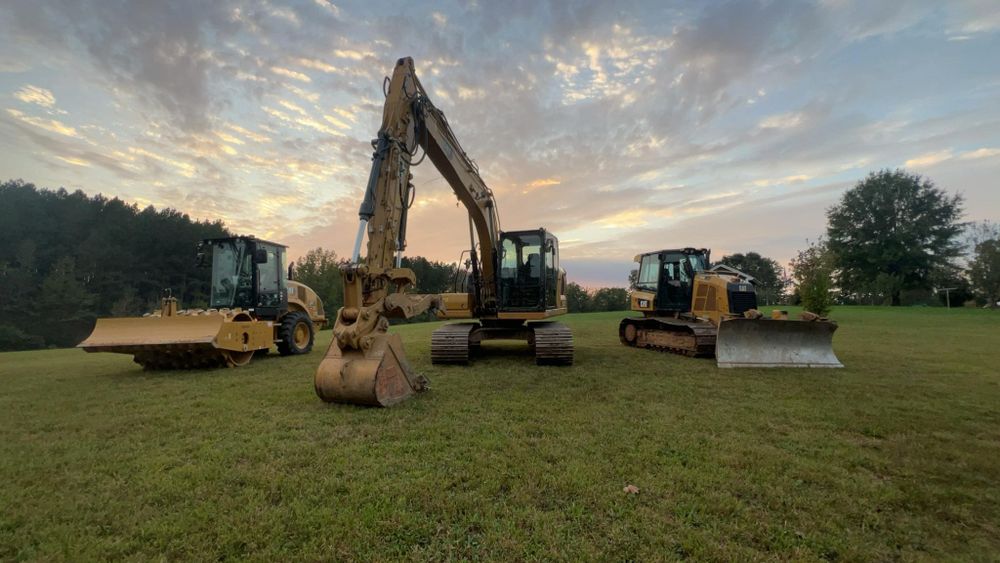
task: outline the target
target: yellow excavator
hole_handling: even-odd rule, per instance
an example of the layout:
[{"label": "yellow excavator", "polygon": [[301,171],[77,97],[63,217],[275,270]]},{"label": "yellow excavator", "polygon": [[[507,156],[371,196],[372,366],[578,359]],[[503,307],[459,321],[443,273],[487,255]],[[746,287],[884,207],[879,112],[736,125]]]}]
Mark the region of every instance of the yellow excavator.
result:
[{"label": "yellow excavator", "polygon": [[326,322],[322,301],[311,288],[287,278],[284,266],[286,246],[248,236],[205,239],[199,244],[198,261],[201,266],[211,265],[211,291],[209,309],[179,309],[177,299],[168,295],[161,300],[160,310],[142,317],[98,319],[93,332],[77,346],[89,352],[109,352],[133,355],[134,361],[147,369],[183,369],[227,366],[236,367],[246,365],[257,351],[265,352],[274,345],[282,356],[308,353],[313,347],[314,332]]},{"label": "yellow excavator", "polygon": [[[412,58],[399,58],[391,75],[383,84],[385,99],[382,124],[373,145],[374,153],[365,196],[359,211],[360,222],[350,263],[342,267],[346,301],[334,320],[334,338],[314,377],[315,391],[323,401],[378,406],[393,405],[425,389],[428,381],[409,366],[398,334],[388,334],[389,318],[408,318],[431,309],[442,319],[461,319],[465,322],[446,324],[432,333],[431,362],[465,364],[485,339],[526,340],[533,349],[537,364],[569,365],[573,360],[573,341],[570,329],[550,318],[566,313],[565,273],[559,266],[558,239],[545,229],[502,231],[495,198],[479,174],[478,167],[462,149],[443,113],[433,105],[415,73]],[[399,266],[406,243],[406,219],[414,194],[411,169],[426,157],[441,174],[468,212],[470,234],[469,271],[455,292],[438,295],[417,295],[406,292],[416,284],[413,271]],[[368,242],[363,262],[359,250],[366,234]],[[413,160],[421,149],[424,155]]]},{"label": "yellow excavator", "polygon": [[696,357],[716,357],[718,367],[844,367],[833,352],[832,341],[837,323],[807,312],[796,320],[789,319],[787,313],[776,309],[768,319],[758,311],[753,278],[724,264],[711,267],[709,249],[681,248],[644,253],[634,257],[639,266],[635,288],[630,297],[631,310],[644,315],[622,319],[619,326],[619,338],[627,346],[651,348]]}]

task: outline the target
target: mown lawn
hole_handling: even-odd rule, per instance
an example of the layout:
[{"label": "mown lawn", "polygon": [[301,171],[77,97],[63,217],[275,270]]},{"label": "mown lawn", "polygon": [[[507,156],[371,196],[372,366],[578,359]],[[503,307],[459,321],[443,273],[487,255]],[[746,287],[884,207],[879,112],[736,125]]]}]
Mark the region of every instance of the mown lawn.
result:
[{"label": "mown lawn", "polygon": [[[618,313],[566,316],[576,335],[578,360],[573,368],[539,368],[515,345],[486,346],[494,353],[468,367],[435,367],[428,362],[431,324],[400,326],[412,364],[431,379],[432,391],[395,408],[382,410],[322,404],[314,395],[311,378],[331,335],[323,332],[312,355],[288,359],[270,355],[238,370],[144,373],[126,356],[67,350],[0,354],[0,560],[194,559],[198,560],[599,559],[992,560],[1000,553],[1000,314],[976,310],[841,308],[833,314],[842,324],[834,342],[844,370],[718,370],[713,362],[621,347],[617,340]],[[635,496],[622,492],[629,483],[641,489]]]}]

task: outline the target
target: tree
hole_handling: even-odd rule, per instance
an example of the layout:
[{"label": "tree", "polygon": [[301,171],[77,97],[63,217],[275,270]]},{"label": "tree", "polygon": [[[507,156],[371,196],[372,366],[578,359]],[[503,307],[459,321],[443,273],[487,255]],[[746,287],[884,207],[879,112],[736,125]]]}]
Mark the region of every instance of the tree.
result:
[{"label": "tree", "polygon": [[969,277],[974,288],[985,296],[990,307],[997,307],[997,302],[1000,297],[1000,239],[992,239],[980,243],[976,248],[975,255],[969,267]]},{"label": "tree", "polygon": [[900,293],[906,289],[930,288],[929,276],[935,268],[951,264],[960,253],[956,239],[963,229],[958,220],[962,213],[962,197],[958,194],[950,196],[926,178],[900,170],[882,170],[870,174],[843,195],[840,203],[828,210],[828,248],[833,254],[839,273],[838,283],[845,292],[863,291],[871,288],[874,282],[879,291],[887,292],[891,305],[900,305]]},{"label": "tree", "polygon": [[305,256],[299,258],[295,263],[293,269],[293,279],[308,286],[315,291],[322,301],[326,313],[331,322],[327,325],[332,327],[332,320],[344,302],[344,293],[343,282],[339,267],[341,262],[338,258],[336,252],[319,247],[308,251]]},{"label": "tree", "polygon": [[628,291],[624,288],[600,288],[591,295],[592,310],[597,311],[621,311],[627,309],[629,302]]},{"label": "tree", "polygon": [[799,252],[797,256],[791,261],[792,275],[797,284],[797,293],[803,306],[806,310],[822,316],[827,315],[832,307],[831,286],[831,281],[833,270],[833,258],[825,242],[821,239],[815,243],[809,242],[807,248]]},{"label": "tree", "polygon": [[593,310],[590,295],[585,289],[575,282],[571,282],[566,285],[565,292],[568,304],[568,312],[573,313],[588,312]]},{"label": "tree", "polygon": [[780,303],[784,290],[784,284],[780,274],[781,266],[776,260],[762,256],[756,252],[749,252],[745,254],[740,253],[724,256],[718,263],[725,264],[751,276],[754,278],[759,301],[765,305]]}]

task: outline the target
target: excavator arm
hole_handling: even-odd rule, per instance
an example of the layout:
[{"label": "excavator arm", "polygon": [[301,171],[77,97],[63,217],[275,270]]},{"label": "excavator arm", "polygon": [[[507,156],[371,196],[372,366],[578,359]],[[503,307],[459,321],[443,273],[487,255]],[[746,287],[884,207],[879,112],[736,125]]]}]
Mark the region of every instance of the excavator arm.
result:
[{"label": "excavator arm", "polygon": [[[405,293],[416,281],[413,271],[399,266],[406,243],[407,212],[414,196],[411,168],[428,157],[466,208],[469,214],[473,275],[471,306],[478,313],[496,311],[496,248],[500,226],[495,201],[472,160],[465,154],[442,112],[433,105],[415,73],[411,57],[397,60],[391,79],[386,78],[383,118],[377,139],[373,140],[374,154],[364,199],[359,210],[360,221],[351,262],[342,267],[346,299],[335,320],[333,340],[315,376],[316,392],[324,401],[389,406],[425,389],[427,381],[409,367],[398,335],[388,335],[388,318],[412,316],[443,307],[440,296]],[[366,234],[368,242],[364,262],[360,260],[361,245]],[[412,161],[420,150],[424,153],[417,162]]]}]

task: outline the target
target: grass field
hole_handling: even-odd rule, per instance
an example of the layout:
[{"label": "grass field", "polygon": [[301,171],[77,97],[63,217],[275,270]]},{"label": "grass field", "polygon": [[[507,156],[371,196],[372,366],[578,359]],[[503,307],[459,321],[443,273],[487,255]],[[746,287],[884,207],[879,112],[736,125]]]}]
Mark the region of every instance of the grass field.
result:
[{"label": "grass field", "polygon": [[[599,559],[992,560],[1000,554],[1000,315],[978,310],[839,308],[832,315],[842,323],[834,342],[844,370],[718,370],[713,362],[623,347],[617,342],[618,313],[568,315],[578,346],[573,368],[538,368],[519,346],[485,346],[492,354],[469,367],[437,367],[429,364],[430,324],[399,326],[413,366],[430,377],[433,390],[397,407],[383,410],[322,404],[314,395],[311,378],[331,335],[323,332],[312,355],[288,359],[268,355],[239,370],[145,373],[126,356],[67,350],[0,354],[0,560],[191,559],[317,560],[322,559]],[[633,496],[621,490],[630,483],[641,489]]]}]

